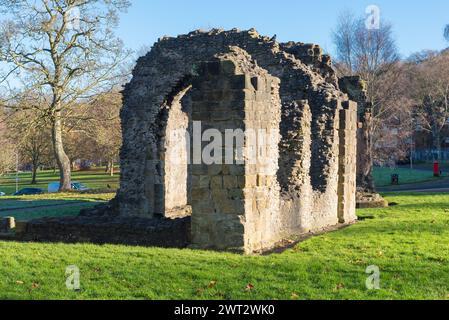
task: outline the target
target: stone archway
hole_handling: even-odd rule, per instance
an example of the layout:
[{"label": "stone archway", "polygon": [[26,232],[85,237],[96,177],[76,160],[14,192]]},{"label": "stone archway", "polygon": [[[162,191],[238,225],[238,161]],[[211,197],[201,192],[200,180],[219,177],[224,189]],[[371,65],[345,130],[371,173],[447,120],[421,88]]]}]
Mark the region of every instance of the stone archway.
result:
[{"label": "stone archway", "polygon": [[[124,104],[121,114],[123,133],[120,188],[115,199],[105,206],[83,211],[78,218],[57,218],[51,221],[30,223],[25,239],[64,239],[85,241],[140,244],[162,246],[211,248],[223,250],[236,250],[250,253],[270,249],[278,240],[355,222],[356,104],[340,91],[328,57],[317,46],[298,43],[279,44],[273,39],[260,36],[255,30],[243,31],[212,30],[208,32],[197,31],[174,38],[164,38],[157,42],[149,53],[137,62],[132,79],[123,92]],[[200,163],[184,163],[186,158],[195,159],[197,150],[186,145],[182,133],[187,130],[194,139],[195,121],[202,121],[198,135],[206,134],[206,129],[215,129],[215,136],[221,137],[231,130],[231,138],[223,148],[213,149],[213,155],[222,160],[230,150],[231,160],[220,163],[205,161],[202,151],[209,139],[200,140]],[[245,135],[250,129],[276,132],[270,140]],[[266,162],[252,162],[250,156],[254,150],[266,156]],[[246,133],[241,140],[233,129]]]},{"label": "stone archway", "polygon": [[[352,117],[345,117],[341,124],[342,110],[352,113],[354,108],[347,108],[348,97],[339,91],[337,81],[330,65],[330,59],[314,46],[305,46],[299,43],[280,44],[267,37],[262,37],[253,30],[242,32],[235,30],[227,32],[213,30],[209,32],[195,32],[175,38],[162,38],[147,55],[139,60],[133,74],[133,78],[124,91],[124,105],[122,116],[124,141],[121,153],[121,186],[115,201],[120,216],[173,217],[179,208],[193,207],[192,228],[193,242],[201,246],[223,248],[242,247],[246,250],[257,250],[285,236],[317,230],[340,223],[347,223],[355,220],[355,210],[352,206],[353,189],[342,186],[351,183],[354,175],[351,168],[353,152],[340,147],[341,143],[351,141],[354,125],[347,125],[344,121],[351,121]],[[258,90],[258,80],[253,80],[255,68],[249,66],[258,65],[268,76],[279,78],[280,120],[281,139],[278,148],[279,155],[272,159],[279,167],[274,178],[280,196],[268,197],[278,212],[265,222],[269,228],[255,222],[252,233],[247,233],[245,228],[237,233],[234,241],[228,229],[213,228],[210,219],[216,213],[211,211],[200,220],[195,219],[195,199],[195,183],[211,183],[209,173],[197,175],[195,166],[174,169],[163,162],[166,155],[164,150],[175,144],[169,139],[165,139],[166,130],[170,131],[171,118],[175,127],[201,116],[201,112],[191,109],[191,116],[183,110],[183,99],[190,97],[196,85],[200,85],[204,62],[213,61],[233,51],[232,47],[236,47],[248,56],[245,61],[239,60],[240,76],[248,74],[253,89]],[[257,202],[263,207],[263,201],[253,200],[251,204],[244,198],[244,214],[236,214],[242,221],[233,220],[232,224],[247,226],[251,224],[246,219],[250,207],[258,207]],[[245,168],[244,182],[254,179],[253,174],[247,172]],[[256,184],[263,184],[266,177],[256,174]],[[256,99],[273,102],[273,96],[262,98],[255,93]],[[244,106],[241,112],[245,115],[251,113]],[[230,110],[224,110],[220,115],[226,117]],[[187,93],[183,93],[191,84],[193,88]],[[217,178],[224,186],[224,176]],[[234,178],[230,176],[228,183],[233,184]],[[228,85],[235,85],[235,81],[230,79]],[[210,198],[211,194],[197,193]],[[192,184],[185,182],[185,175]],[[243,102],[248,100],[243,94]],[[243,124],[249,120],[244,117]],[[222,80],[215,87],[223,84]],[[202,108],[197,103],[197,110]],[[221,238],[227,233],[226,239]]]},{"label": "stone archway", "polygon": [[[203,248],[232,249],[251,252],[268,247],[279,240],[278,231],[274,226],[279,226],[280,192],[277,178],[279,151],[279,128],[281,112],[279,93],[279,80],[254,64],[247,53],[235,47],[231,52],[200,64],[195,76],[182,78],[164,101],[164,106],[156,117],[158,135],[149,143],[145,177],[145,196],[147,215],[155,217],[175,218],[192,213],[192,245]],[[214,163],[204,159],[205,146],[211,141],[204,137],[213,128],[221,136],[220,156],[214,155]],[[253,149],[261,153],[264,159],[255,158],[248,161]],[[248,131],[257,133],[254,141],[245,135]],[[195,130],[199,126],[199,136],[195,136]],[[274,132],[273,140],[269,135]]]},{"label": "stone archway", "polygon": [[[247,253],[258,252],[271,248],[278,240],[355,222],[356,136],[357,125],[356,104],[340,91],[328,57],[317,46],[298,43],[277,43],[274,39],[260,36],[255,30],[243,31],[212,30],[208,32],[197,31],[174,38],[161,38],[146,56],[138,60],[132,79],[123,92],[124,104],[121,114],[123,134],[120,189],[115,199],[108,204],[94,209],[84,210],[79,217],[68,217],[27,223],[25,239],[85,241],[179,247],[191,245],[195,247],[242,251]],[[194,135],[195,121],[201,121],[200,136],[208,129],[214,129],[220,138],[231,130],[231,140],[222,149],[231,153],[231,162],[218,163],[205,161],[201,152],[208,139],[200,140],[200,163],[185,163],[185,158],[195,159],[196,150],[186,146],[182,132],[186,130]],[[265,140],[245,134],[242,140],[235,138],[233,129],[244,132],[273,129],[275,139]],[[250,153],[265,154],[266,161],[252,163]],[[227,155],[213,149],[213,155],[222,160]]]}]

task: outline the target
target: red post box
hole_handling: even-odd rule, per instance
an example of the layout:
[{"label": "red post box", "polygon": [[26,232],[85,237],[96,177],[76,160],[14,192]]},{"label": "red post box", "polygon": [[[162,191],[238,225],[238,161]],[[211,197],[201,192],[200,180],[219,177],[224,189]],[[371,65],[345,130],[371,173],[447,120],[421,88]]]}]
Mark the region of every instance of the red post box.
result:
[{"label": "red post box", "polygon": [[433,169],[434,175],[435,177],[439,177],[440,175],[439,163],[440,162],[436,161],[434,163]]}]

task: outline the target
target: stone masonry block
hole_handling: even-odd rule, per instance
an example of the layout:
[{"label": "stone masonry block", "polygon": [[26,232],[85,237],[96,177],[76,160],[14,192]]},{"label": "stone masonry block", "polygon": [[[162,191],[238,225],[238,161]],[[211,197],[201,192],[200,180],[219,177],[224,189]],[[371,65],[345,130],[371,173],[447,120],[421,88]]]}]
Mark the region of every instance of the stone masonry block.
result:
[{"label": "stone masonry block", "polygon": [[236,65],[233,61],[229,60],[222,60],[221,62],[220,60],[221,68],[221,72],[226,75],[235,75],[237,66]]},{"label": "stone masonry block", "polygon": [[237,178],[236,176],[228,175],[223,177],[224,188],[228,189],[232,189],[237,188],[238,183],[237,182]]},{"label": "stone masonry block", "polygon": [[211,177],[208,175],[201,175],[199,181],[199,187],[202,188],[208,188],[210,187]]},{"label": "stone masonry block", "polygon": [[214,189],[222,189],[223,187],[223,177],[221,176],[215,176],[211,177],[211,188]]}]

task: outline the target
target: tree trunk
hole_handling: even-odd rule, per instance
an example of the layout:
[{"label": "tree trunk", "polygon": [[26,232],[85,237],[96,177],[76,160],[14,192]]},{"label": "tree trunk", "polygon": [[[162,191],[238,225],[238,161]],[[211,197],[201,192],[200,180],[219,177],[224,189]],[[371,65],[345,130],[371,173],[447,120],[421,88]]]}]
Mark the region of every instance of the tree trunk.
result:
[{"label": "tree trunk", "polygon": [[110,171],[110,161],[107,161],[106,164],[105,173],[109,173]]},{"label": "tree trunk", "polygon": [[433,135],[433,144],[435,151],[436,149],[437,155],[437,156],[435,160],[440,161],[441,159],[441,140],[440,131],[438,130],[434,130]]},{"label": "tree trunk", "polygon": [[60,187],[59,191],[71,191],[71,163],[64,149],[62,135],[62,125],[61,116],[59,112],[57,112],[53,121],[52,128],[52,142],[56,161],[59,168],[60,174]]},{"label": "tree trunk", "polygon": [[370,111],[364,113],[361,120],[363,127],[358,129],[357,138],[358,142],[357,163],[357,188],[365,192],[375,192],[375,188],[374,181],[372,175],[373,166],[372,149],[372,136],[371,132],[372,128],[372,119]]},{"label": "tree trunk", "polygon": [[37,164],[33,163],[32,166],[32,179],[31,184],[33,185],[37,184],[37,171],[38,167]]}]

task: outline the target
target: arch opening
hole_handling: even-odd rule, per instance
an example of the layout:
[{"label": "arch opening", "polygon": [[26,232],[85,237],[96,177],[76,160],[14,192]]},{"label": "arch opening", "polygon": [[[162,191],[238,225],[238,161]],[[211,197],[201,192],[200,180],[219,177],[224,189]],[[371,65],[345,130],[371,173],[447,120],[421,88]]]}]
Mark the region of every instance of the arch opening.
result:
[{"label": "arch opening", "polygon": [[145,215],[155,217],[176,218],[191,215],[190,187],[191,183],[190,148],[190,139],[192,128],[192,116],[190,91],[192,86],[190,75],[181,79],[164,101],[155,121],[156,127],[156,139],[149,142],[145,174]]}]

